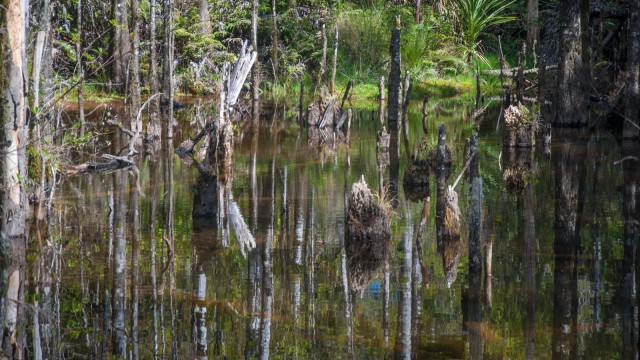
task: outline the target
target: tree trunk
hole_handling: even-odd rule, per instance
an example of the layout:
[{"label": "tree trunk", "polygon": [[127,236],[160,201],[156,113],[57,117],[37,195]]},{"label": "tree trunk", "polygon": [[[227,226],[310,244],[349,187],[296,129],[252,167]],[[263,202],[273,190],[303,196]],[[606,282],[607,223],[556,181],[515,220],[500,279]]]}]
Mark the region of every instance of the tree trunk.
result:
[{"label": "tree trunk", "polygon": [[[149,34],[150,40],[150,62],[149,83],[150,95],[158,94],[158,66],[157,61],[156,32],[156,0],[150,0]],[[161,136],[161,124],[159,114],[159,104],[157,99],[153,99],[149,106],[150,112],[149,120],[147,130],[147,140],[158,140]]]},{"label": "tree trunk", "polygon": [[33,87],[31,90],[31,98],[34,108],[40,108],[40,79],[43,67],[43,61],[45,57],[45,49],[47,42],[47,36],[49,36],[51,15],[50,3],[49,0],[45,0],[41,2],[42,6],[40,10],[40,16],[38,19],[38,30],[36,34],[34,53],[33,57],[32,78]]},{"label": "tree trunk", "polygon": [[422,24],[423,20],[422,0],[416,0],[416,4],[415,21],[418,24]]},{"label": "tree trunk", "polygon": [[[34,128],[37,138],[35,144],[37,153],[41,156],[39,156],[41,170],[40,189],[44,189],[46,177],[46,156],[43,150],[43,143],[51,143],[52,135],[50,115],[41,113],[36,110],[41,108],[40,103],[46,104],[51,98],[53,93],[52,88],[52,62],[51,51],[52,47],[51,20],[51,6],[49,0],[43,0],[39,2],[41,7],[36,10],[32,9],[32,11],[38,11],[40,15],[37,20],[38,26],[38,30],[35,36],[35,46],[33,55],[32,74],[32,85],[30,100],[35,113]],[[39,192],[40,196],[44,192]]]},{"label": "tree trunk", "polygon": [[388,86],[388,126],[390,133],[397,133],[401,98],[400,94],[401,82],[401,78],[400,63],[401,59],[400,50],[400,25],[398,19],[396,26],[392,31],[390,51],[391,55],[391,67]]},{"label": "tree trunk", "polygon": [[138,111],[140,107],[140,90],[139,75],[140,71],[139,56],[140,39],[139,30],[139,21],[140,17],[139,0],[132,0],[131,3],[132,17],[131,15],[133,37],[132,35],[132,49],[131,62],[129,68],[129,99],[130,101],[128,109],[130,118],[130,128],[134,133],[138,133],[142,131],[142,119],[137,117]]},{"label": "tree trunk", "polygon": [[128,12],[127,2],[124,0],[113,0],[113,14],[115,23],[113,37],[113,58],[112,73],[114,84],[116,89],[123,93],[126,88],[127,70],[129,65],[131,46],[129,39]]},{"label": "tree trunk", "polygon": [[81,133],[81,135],[84,135],[85,126],[84,103],[83,95],[84,75],[82,58],[83,54],[82,41],[83,36],[82,17],[83,13],[82,6],[82,0],[78,0],[77,5],[77,27],[78,39],[76,43],[76,65],[79,77],[80,78],[78,86],[77,100]]},{"label": "tree trunk", "polygon": [[334,53],[333,58],[332,75],[331,73],[330,85],[331,95],[335,94],[335,80],[337,69],[338,43],[339,45],[339,32],[337,24],[335,26]]},{"label": "tree trunk", "polygon": [[26,148],[28,136],[26,95],[28,90],[26,81],[27,77],[26,48],[26,25],[27,3],[23,0],[5,0],[0,3],[0,17],[6,26],[5,30],[0,35],[0,89],[3,99],[0,109],[0,117],[2,124],[0,139],[3,143],[1,169],[1,205],[2,213],[0,224],[0,296],[2,336],[0,343],[6,355],[14,353],[15,358],[25,358],[24,344],[15,344],[16,339],[25,338],[16,334],[24,330],[20,323],[23,311],[18,305],[24,301],[24,284],[26,260],[25,250],[27,210],[26,196],[21,185],[27,181],[26,162]]},{"label": "tree trunk", "polygon": [[212,26],[208,6],[208,0],[198,0],[198,11],[200,26],[198,35],[202,36],[206,36],[212,34]]},{"label": "tree trunk", "polygon": [[276,0],[272,0],[272,35],[271,33],[272,39],[272,61],[274,81],[277,83],[278,75],[279,71],[278,54],[278,32],[277,28],[276,5]]},{"label": "tree trunk", "polygon": [[527,17],[526,21],[527,25],[527,50],[526,48],[527,53],[532,54],[535,49],[536,44],[540,41],[539,37],[540,35],[538,14],[539,16],[539,0],[527,0]]},{"label": "tree trunk", "polygon": [[173,51],[173,0],[163,0],[164,31],[163,48],[163,60],[162,83],[162,95],[161,99],[162,113],[166,128],[165,134],[167,138],[173,138],[173,132],[173,58],[174,60]]},{"label": "tree trunk", "polygon": [[[256,60],[253,65],[252,74],[252,96],[254,113],[258,113],[259,109],[258,105],[259,101],[260,75],[260,62]],[[252,5],[251,36],[253,51],[258,51],[258,40],[257,36],[258,20],[258,0],[253,0]],[[255,118],[259,114],[254,114]]]},{"label": "tree trunk", "polygon": [[321,32],[323,45],[322,46],[322,57],[321,59],[317,82],[317,87],[321,87],[324,82],[324,79],[326,71],[327,55],[327,46],[326,25],[322,23],[322,27]]},{"label": "tree trunk", "polygon": [[630,17],[628,31],[628,55],[627,66],[628,72],[627,89],[625,109],[625,119],[623,133],[623,138],[638,138],[640,134],[638,127],[639,123],[640,95],[639,81],[640,57],[640,0],[631,0],[629,9],[630,13]]},{"label": "tree trunk", "polygon": [[582,59],[582,46],[581,27],[580,0],[568,0],[560,2],[559,9],[559,16],[560,22],[559,33],[559,62],[557,84],[558,96],[556,100],[557,111],[555,123],[559,125],[576,125],[581,126],[586,125],[587,121],[586,110],[586,101],[583,90],[582,68],[583,64]]}]

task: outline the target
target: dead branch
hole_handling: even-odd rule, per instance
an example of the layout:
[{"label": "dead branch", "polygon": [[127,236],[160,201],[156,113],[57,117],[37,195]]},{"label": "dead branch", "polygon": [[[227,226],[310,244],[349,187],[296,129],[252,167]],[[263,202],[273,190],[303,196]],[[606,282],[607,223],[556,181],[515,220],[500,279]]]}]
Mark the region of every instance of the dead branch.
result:
[{"label": "dead branch", "polygon": [[[508,77],[512,77],[517,75],[519,68],[511,68],[507,69],[503,69],[502,72],[503,75]],[[497,69],[499,70],[482,70],[481,72],[482,74],[497,75],[501,75],[501,70]],[[537,68],[533,68],[531,69],[527,69],[523,71],[523,75],[524,74],[538,73],[539,69]],[[550,65],[545,67],[546,70],[550,70],[557,69],[557,65]]]},{"label": "dead branch", "polygon": [[108,154],[104,154],[100,156],[109,161],[104,163],[94,162],[88,162],[76,165],[62,171],[65,175],[70,176],[89,173],[92,172],[107,172],[133,167],[135,166],[135,163],[127,158],[123,157],[120,157]]},{"label": "dead branch", "polygon": [[627,156],[619,160],[614,162],[613,165],[617,165],[625,161],[632,160],[638,162],[636,161],[640,161],[640,159],[638,157],[632,156]]}]

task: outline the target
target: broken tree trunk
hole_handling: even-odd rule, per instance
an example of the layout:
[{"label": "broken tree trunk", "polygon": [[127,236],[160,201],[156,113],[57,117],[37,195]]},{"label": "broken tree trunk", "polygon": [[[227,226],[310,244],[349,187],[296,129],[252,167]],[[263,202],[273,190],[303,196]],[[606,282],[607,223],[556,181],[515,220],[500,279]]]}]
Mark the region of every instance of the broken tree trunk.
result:
[{"label": "broken tree trunk", "polygon": [[329,95],[327,94],[309,105],[307,111],[307,124],[311,126],[315,126],[320,128],[331,127],[338,129],[342,126],[347,117],[347,112],[344,108],[344,104],[349,97],[350,91],[353,87],[352,81],[349,81],[342,98],[341,106],[337,107],[338,98],[333,95]]},{"label": "broken tree trunk", "polygon": [[359,182],[353,184],[350,196],[348,202],[345,241],[347,255],[350,259],[357,258],[382,262],[388,257],[391,240],[391,233],[390,224],[387,211],[378,201],[362,177]]},{"label": "broken tree trunk", "polygon": [[236,104],[243,85],[257,58],[257,52],[255,48],[251,47],[247,47],[247,42],[246,40],[242,42],[240,54],[234,68],[233,72],[229,78],[228,88],[229,90],[227,103],[228,107],[227,111],[231,111],[233,107]]},{"label": "broken tree trunk", "polygon": [[[229,72],[229,64],[225,64],[223,71],[222,89],[220,92],[220,113],[218,119],[210,120],[200,132],[194,137],[186,140],[175,150],[178,155],[192,154],[194,148],[199,142],[203,138],[210,134],[210,144],[214,144],[213,151],[217,150],[218,140],[217,136],[213,136],[213,134],[224,135],[225,142],[227,149],[226,153],[228,157],[230,148],[228,143],[229,137],[233,135],[230,126],[230,116],[239,96],[243,85],[257,57],[257,53],[251,47],[247,48],[247,42],[243,40],[243,43],[240,55],[232,73]],[[229,129],[226,129],[228,121]]]}]

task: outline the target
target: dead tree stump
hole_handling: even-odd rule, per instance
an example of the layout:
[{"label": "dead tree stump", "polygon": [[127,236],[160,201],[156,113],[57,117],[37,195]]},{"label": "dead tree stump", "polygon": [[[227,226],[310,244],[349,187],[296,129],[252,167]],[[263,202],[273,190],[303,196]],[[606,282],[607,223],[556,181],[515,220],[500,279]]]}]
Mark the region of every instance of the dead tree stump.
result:
[{"label": "dead tree stump", "polygon": [[504,114],[505,124],[505,132],[503,142],[503,146],[511,148],[531,148],[535,146],[535,136],[538,129],[538,122],[537,113],[533,110],[528,109],[524,106],[514,106],[512,105],[506,109]]},{"label": "dead tree stump", "polygon": [[364,260],[379,261],[384,261],[388,256],[391,239],[391,235],[390,224],[387,211],[377,200],[362,176],[359,182],[353,184],[350,196],[348,201],[347,216],[347,222],[345,238],[345,247],[349,258],[360,258]]}]

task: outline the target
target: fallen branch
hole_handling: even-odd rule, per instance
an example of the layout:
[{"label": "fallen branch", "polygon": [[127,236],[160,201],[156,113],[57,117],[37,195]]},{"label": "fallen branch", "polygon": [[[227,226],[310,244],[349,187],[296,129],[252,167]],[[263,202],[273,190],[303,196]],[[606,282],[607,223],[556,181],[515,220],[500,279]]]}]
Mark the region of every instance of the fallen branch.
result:
[{"label": "fallen branch", "polygon": [[101,157],[110,161],[104,163],[88,162],[73,166],[71,168],[64,170],[65,175],[70,176],[92,172],[105,172],[127,168],[134,167],[135,163],[127,158],[123,157],[120,157],[108,154],[102,154]]},{"label": "fallen branch", "polygon": [[[517,75],[519,68],[511,68],[507,69],[502,69],[502,74],[505,76],[512,77]],[[482,75],[483,74],[496,75],[501,75],[501,71],[501,70],[497,69],[499,70],[481,70]],[[539,69],[537,68],[533,68],[531,69],[527,69],[523,71],[523,74],[538,73]],[[550,65],[545,67],[546,70],[550,70],[557,69],[558,65]]]}]

